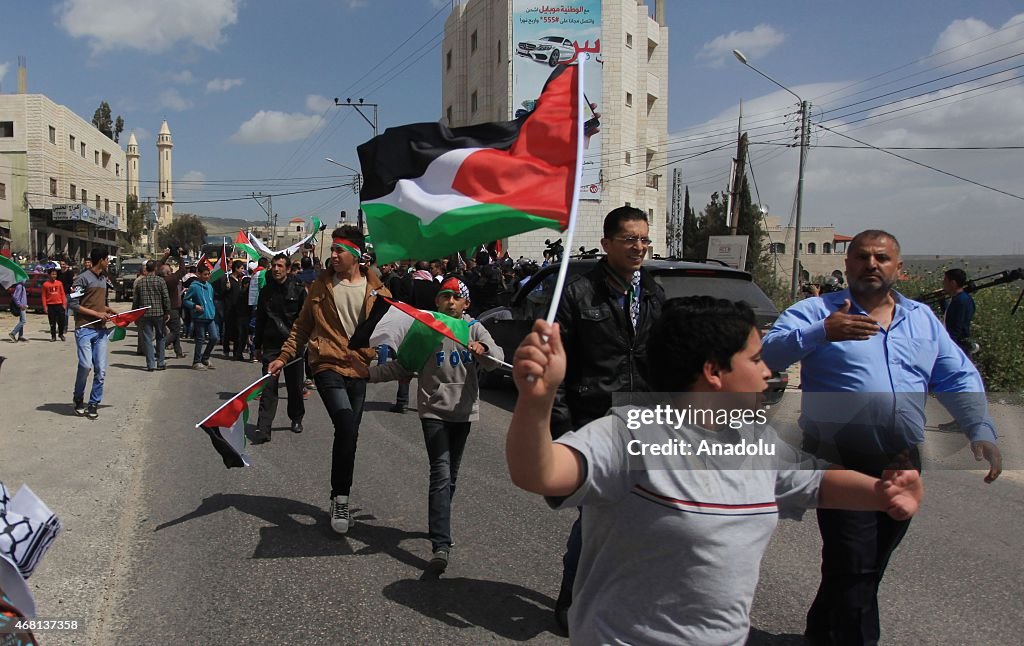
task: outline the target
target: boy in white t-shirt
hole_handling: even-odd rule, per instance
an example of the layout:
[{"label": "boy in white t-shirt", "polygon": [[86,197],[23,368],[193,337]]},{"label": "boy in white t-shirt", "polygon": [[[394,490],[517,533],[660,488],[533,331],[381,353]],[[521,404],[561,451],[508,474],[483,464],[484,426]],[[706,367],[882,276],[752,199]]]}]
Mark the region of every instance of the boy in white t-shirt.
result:
[{"label": "boy in white t-shirt", "polygon": [[[749,630],[749,614],[762,556],[780,516],[799,517],[803,510],[814,507],[885,511],[898,520],[915,514],[923,492],[919,474],[914,470],[887,471],[881,480],[853,471],[836,469],[785,444],[756,412],[770,372],[760,358],[760,338],[753,312],[748,305],[706,297],[692,297],[667,300],[649,343],[659,351],[652,353],[649,381],[677,413],[690,409],[715,410],[714,423],[694,424],[648,417],[655,410],[628,406],[611,409],[610,414],[552,442],[550,435],[550,416],[555,392],[564,375],[566,358],[557,327],[539,320],[516,352],[513,373],[519,394],[505,445],[512,482],[523,489],[544,495],[554,508],[582,507],[584,543],[570,613],[570,635],[574,643],[745,644]],[[748,413],[761,424],[721,422],[737,413]],[[728,455],[739,447],[757,447],[752,454]]]}]

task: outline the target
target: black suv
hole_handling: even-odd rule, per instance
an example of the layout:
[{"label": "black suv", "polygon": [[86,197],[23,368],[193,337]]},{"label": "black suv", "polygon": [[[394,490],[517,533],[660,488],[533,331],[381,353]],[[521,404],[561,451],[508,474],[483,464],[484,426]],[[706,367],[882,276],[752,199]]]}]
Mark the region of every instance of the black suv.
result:
[{"label": "black suv", "polygon": [[[753,308],[760,329],[765,332],[772,326],[779,314],[772,302],[753,281],[749,273],[718,264],[714,261],[700,262],[673,260],[648,260],[643,265],[665,292],[667,298],[705,295],[737,301],[744,301]],[[503,350],[510,363],[516,349],[538,318],[546,318],[560,265],[554,264],[540,270],[514,294],[510,306],[494,308],[482,313],[479,319]],[[788,374],[775,372],[768,383],[766,402],[773,405],[780,400],[788,383]],[[599,260],[595,256],[571,260],[568,272],[570,276],[591,271]],[[480,374],[483,387],[495,387],[511,374],[510,369],[499,366],[494,372]]]}]

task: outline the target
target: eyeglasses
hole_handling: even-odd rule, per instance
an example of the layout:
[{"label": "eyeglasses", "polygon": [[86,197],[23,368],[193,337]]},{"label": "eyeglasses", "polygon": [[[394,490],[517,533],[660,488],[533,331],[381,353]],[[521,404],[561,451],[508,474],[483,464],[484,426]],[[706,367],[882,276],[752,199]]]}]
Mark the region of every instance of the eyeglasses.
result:
[{"label": "eyeglasses", "polygon": [[616,240],[629,246],[633,246],[639,243],[643,246],[650,246],[652,243],[652,239],[645,237],[630,236],[628,237],[613,238]]}]

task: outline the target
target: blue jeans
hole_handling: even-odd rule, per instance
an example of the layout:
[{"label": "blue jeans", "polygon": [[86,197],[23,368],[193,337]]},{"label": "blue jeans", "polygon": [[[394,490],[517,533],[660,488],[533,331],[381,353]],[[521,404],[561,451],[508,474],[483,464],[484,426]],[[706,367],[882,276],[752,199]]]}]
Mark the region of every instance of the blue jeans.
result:
[{"label": "blue jeans", "polygon": [[334,427],[334,439],[332,453],[331,484],[331,498],[340,495],[348,496],[352,485],[358,434],[365,398],[367,380],[343,376],[330,370],[325,370],[314,376],[318,391]]},{"label": "blue jeans", "polygon": [[19,316],[19,322],[11,332],[11,336],[20,338],[24,338],[24,334],[23,330],[27,322],[26,311],[24,308],[21,308]]},{"label": "blue jeans", "polygon": [[146,359],[147,368],[161,367],[165,366],[164,317],[142,317],[138,322]]},{"label": "blue jeans", "polygon": [[430,465],[428,499],[428,530],[433,552],[439,549],[449,549],[451,544],[451,504],[454,496],[459,468],[470,429],[471,422],[451,422],[423,418],[421,423]]},{"label": "blue jeans", "polygon": [[[213,349],[216,346],[220,339],[218,328],[214,320],[193,318],[192,320],[193,330],[193,336],[195,343],[194,357],[193,364],[200,363],[208,363]],[[203,344],[206,340],[206,346],[203,350]]]},{"label": "blue jeans", "polygon": [[84,400],[84,395],[86,383],[90,370],[93,370],[93,382],[88,404],[98,405],[102,399],[104,382],[107,365],[107,349],[110,329],[91,327],[76,328],[75,333],[78,361],[78,366],[73,396],[76,401]]}]

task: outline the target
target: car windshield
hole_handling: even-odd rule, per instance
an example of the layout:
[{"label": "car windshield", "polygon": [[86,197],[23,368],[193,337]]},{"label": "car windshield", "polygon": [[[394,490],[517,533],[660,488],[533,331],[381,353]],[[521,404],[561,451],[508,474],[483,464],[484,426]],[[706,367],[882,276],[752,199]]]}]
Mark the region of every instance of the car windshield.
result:
[{"label": "car windshield", "polygon": [[550,37],[545,37],[541,38],[541,41],[552,42],[560,44],[564,41],[562,37],[548,36]]}]

